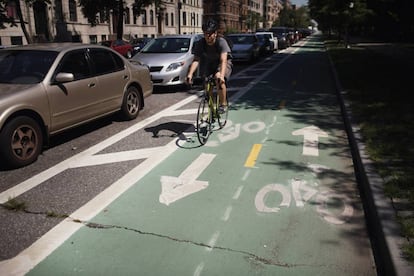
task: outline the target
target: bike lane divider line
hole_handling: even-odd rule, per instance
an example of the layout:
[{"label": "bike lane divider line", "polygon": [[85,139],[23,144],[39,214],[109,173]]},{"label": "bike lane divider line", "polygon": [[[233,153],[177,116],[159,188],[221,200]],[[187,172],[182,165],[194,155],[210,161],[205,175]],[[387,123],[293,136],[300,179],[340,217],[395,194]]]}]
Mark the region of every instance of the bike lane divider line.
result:
[{"label": "bike lane divider line", "polygon": [[256,161],[260,152],[262,148],[262,144],[254,144],[248,156],[244,165],[244,167],[250,168],[254,168],[255,166]]}]

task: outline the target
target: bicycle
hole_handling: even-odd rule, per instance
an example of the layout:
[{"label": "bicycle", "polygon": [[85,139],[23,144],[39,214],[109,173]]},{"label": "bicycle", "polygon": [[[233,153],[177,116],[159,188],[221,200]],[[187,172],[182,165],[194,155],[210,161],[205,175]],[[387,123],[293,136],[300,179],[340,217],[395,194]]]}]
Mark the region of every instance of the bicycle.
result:
[{"label": "bicycle", "polygon": [[[213,125],[217,120],[220,130],[226,125],[228,116],[228,108],[225,109],[225,112],[220,114],[219,109],[221,103],[220,98],[217,92],[216,84],[216,80],[214,76],[210,75],[204,79],[204,86],[202,98],[199,104],[197,114],[196,131],[199,142],[203,145],[206,143],[210,135],[213,131]],[[227,98],[226,94],[226,101],[228,104]]]}]

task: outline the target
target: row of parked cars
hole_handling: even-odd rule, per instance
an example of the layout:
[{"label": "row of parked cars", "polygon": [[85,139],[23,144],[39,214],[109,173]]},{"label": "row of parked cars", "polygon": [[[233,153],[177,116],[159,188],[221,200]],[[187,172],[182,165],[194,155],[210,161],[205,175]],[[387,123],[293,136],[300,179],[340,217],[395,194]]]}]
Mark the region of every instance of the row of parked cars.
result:
[{"label": "row of parked cars", "polygon": [[[144,105],[144,99],[152,94],[154,86],[184,85],[188,69],[193,59],[194,44],[202,38],[202,34],[172,35],[134,42],[136,46],[121,40],[104,41],[100,44],[61,43],[37,44],[0,49],[0,165],[13,168],[25,166],[36,160],[51,136],[71,128],[113,113],[118,113],[126,120],[135,119]],[[272,54],[279,49],[280,41],[271,30],[254,33],[229,34],[226,38],[232,41],[232,55],[235,62],[244,61],[255,62],[260,56]]]},{"label": "row of parked cars", "polygon": [[[131,58],[132,61],[137,61],[148,66],[154,85],[159,86],[181,85],[185,84],[188,69],[193,59],[193,49],[196,42],[203,38],[203,34],[193,34],[191,35],[173,35],[163,36],[151,39],[140,51]],[[278,50],[278,41],[273,37],[273,33],[269,32],[259,32],[257,33],[249,33],[231,34],[227,35],[227,39],[231,41],[233,62],[254,62],[263,56],[272,54]]]},{"label": "row of parked cars", "polygon": [[[195,43],[200,40],[203,36],[202,34],[193,34],[191,35],[173,35],[157,37],[147,41],[146,45],[136,54],[130,59],[139,62],[148,66],[154,85],[159,86],[181,85],[185,83],[187,73],[190,65],[193,59],[192,51]],[[290,46],[304,36],[304,32],[295,31],[297,34],[294,39],[290,39],[290,30],[285,27],[267,29],[252,33],[245,33],[229,34],[225,36],[231,42],[233,62],[248,62],[252,63],[260,59],[261,57],[271,55],[279,50]]]}]

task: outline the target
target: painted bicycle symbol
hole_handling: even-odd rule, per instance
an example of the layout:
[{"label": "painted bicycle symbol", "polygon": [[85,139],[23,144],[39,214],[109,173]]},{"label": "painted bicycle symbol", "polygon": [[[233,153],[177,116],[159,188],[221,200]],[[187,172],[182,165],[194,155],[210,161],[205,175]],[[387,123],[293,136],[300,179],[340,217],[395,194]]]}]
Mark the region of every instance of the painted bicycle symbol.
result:
[{"label": "painted bicycle symbol", "polygon": [[254,121],[242,124],[238,123],[234,124],[231,120],[227,120],[227,124],[221,131],[217,133],[217,140],[209,140],[206,145],[207,146],[215,147],[222,143],[237,139],[240,136],[241,132],[245,132],[251,134],[260,132],[266,129],[266,123],[259,121]]},{"label": "painted bicycle symbol", "polygon": [[[332,190],[328,189],[319,190],[309,185],[306,180],[293,179],[290,184],[290,188],[284,185],[276,183],[266,185],[260,189],[255,198],[255,204],[257,211],[265,213],[277,213],[283,208],[292,207],[292,200],[295,206],[302,209],[305,205],[305,203],[313,199],[317,206],[316,209],[323,219],[329,223],[337,225],[343,224],[351,219],[354,211],[350,199],[344,194],[340,194],[336,193]],[[276,206],[268,206],[266,199],[272,196],[281,198],[280,203]],[[279,195],[275,195],[275,193],[279,193]]]}]

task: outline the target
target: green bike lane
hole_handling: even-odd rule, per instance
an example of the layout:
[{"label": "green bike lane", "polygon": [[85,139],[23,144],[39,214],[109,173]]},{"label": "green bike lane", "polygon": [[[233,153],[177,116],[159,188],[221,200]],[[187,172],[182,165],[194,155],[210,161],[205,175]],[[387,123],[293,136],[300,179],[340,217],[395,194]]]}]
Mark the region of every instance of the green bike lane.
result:
[{"label": "green bike lane", "polygon": [[240,97],[232,101],[228,124],[224,129],[214,132],[205,146],[198,147],[196,142],[187,141],[92,219],[88,221],[47,257],[30,271],[27,275],[115,275],[369,275],[376,275],[375,266],[365,224],[365,220],[354,174],[352,160],[327,57],[320,42],[312,39],[278,67],[259,81]]}]

